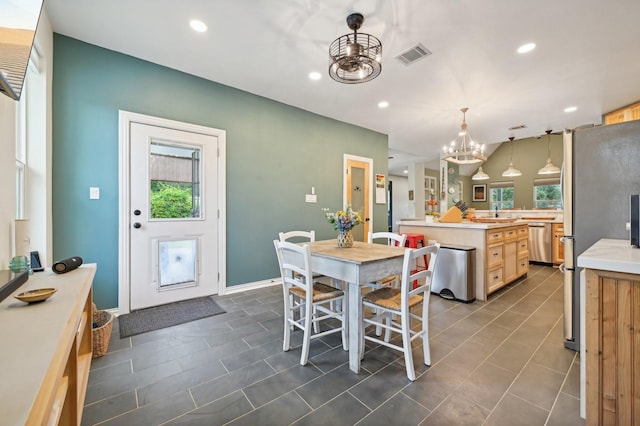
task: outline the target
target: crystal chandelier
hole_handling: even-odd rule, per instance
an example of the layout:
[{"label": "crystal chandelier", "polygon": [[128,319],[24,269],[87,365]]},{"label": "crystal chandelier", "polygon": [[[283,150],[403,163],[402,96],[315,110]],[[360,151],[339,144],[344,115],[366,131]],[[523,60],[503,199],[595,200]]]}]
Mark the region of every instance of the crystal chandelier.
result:
[{"label": "crystal chandelier", "polygon": [[538,174],[557,174],[561,172],[560,168],[554,165],[553,164],[550,157],[551,153],[550,148],[550,135],[552,131],[553,130],[547,129],[549,130],[546,130],[548,146],[548,158],[546,164],[543,168],[539,169]]},{"label": "crystal chandelier", "polygon": [[340,37],[333,41],[329,48],[330,65],[329,66],[329,74],[334,80],[342,83],[351,84],[362,83],[372,80],[378,76],[381,72],[382,45],[379,39],[374,36],[364,33],[358,33],[357,31],[361,26],[364,20],[363,14],[357,13],[353,13],[347,17],[347,24],[349,28],[353,30],[353,34],[347,34]]},{"label": "crystal chandelier", "polygon": [[457,164],[469,164],[480,163],[488,160],[484,154],[485,148],[484,144],[479,144],[473,141],[467,129],[466,118],[467,107],[465,107],[460,110],[463,114],[463,121],[461,126],[461,130],[455,140],[454,140],[447,146],[443,146],[443,153],[442,158],[443,160]]},{"label": "crystal chandelier", "polygon": [[502,174],[503,177],[513,177],[520,176],[522,175],[521,171],[513,167],[513,143],[514,137],[510,135],[509,139],[510,143],[510,161],[509,166]]}]

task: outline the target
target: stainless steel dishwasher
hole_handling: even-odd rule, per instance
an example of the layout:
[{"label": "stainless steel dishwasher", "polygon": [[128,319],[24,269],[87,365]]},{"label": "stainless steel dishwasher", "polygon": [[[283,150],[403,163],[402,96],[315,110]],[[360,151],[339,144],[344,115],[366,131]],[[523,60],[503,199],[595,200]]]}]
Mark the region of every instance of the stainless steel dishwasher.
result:
[{"label": "stainless steel dishwasher", "polygon": [[545,263],[552,264],[552,223],[533,222],[528,223],[529,229],[528,239],[529,255],[529,260],[533,262]]}]

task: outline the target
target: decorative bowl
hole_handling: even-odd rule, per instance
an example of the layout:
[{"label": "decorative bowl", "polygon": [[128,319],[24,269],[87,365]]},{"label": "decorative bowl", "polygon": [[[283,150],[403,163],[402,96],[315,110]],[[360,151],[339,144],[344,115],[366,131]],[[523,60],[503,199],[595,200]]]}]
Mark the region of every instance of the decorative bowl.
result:
[{"label": "decorative bowl", "polygon": [[19,300],[28,303],[33,303],[40,302],[44,301],[53,295],[58,289],[52,288],[41,288],[23,292],[16,295],[14,297]]}]

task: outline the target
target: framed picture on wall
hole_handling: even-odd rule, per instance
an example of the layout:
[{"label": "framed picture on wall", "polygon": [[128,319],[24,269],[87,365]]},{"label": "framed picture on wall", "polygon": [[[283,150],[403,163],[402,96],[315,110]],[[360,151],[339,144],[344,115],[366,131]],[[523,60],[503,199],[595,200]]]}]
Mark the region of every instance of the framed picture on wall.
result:
[{"label": "framed picture on wall", "polygon": [[409,190],[408,195],[408,197],[410,201],[414,200],[414,192],[413,190]]},{"label": "framed picture on wall", "polygon": [[486,184],[475,184],[477,185],[473,185],[473,196],[472,201],[486,201]]}]

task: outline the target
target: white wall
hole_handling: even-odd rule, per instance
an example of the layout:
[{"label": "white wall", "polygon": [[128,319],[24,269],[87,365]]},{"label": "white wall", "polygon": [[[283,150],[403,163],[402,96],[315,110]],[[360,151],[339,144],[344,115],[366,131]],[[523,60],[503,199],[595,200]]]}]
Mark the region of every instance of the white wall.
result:
[{"label": "white wall", "polygon": [[410,207],[408,196],[408,178],[403,176],[390,175],[389,180],[392,184],[392,214],[393,222],[392,231],[397,233],[398,229],[397,223],[400,219],[413,217],[413,214],[409,213]]},{"label": "white wall", "polygon": [[0,95],[0,195],[3,199],[0,203],[0,269],[8,269],[11,256],[11,238],[12,222],[15,216],[16,207],[15,200],[15,160],[16,156],[15,151],[15,137],[16,131],[15,127],[16,117],[15,113],[16,107],[16,102],[7,96]]}]

